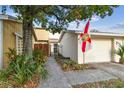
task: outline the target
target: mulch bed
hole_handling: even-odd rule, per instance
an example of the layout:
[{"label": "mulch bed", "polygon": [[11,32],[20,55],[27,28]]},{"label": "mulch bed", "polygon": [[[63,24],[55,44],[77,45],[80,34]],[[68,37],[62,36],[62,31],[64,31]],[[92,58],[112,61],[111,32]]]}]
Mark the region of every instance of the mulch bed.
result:
[{"label": "mulch bed", "polygon": [[40,82],[39,83],[40,77],[39,75],[34,75],[33,79],[32,80],[27,82],[24,86],[21,87],[25,88],[37,88]]},{"label": "mulch bed", "polygon": [[63,71],[75,71],[80,70],[93,69],[98,69],[96,68],[90,64],[76,64],[72,66],[69,66],[66,68],[64,68],[63,64],[64,66],[64,61],[68,59],[62,59],[58,57],[57,56],[56,61],[59,65]]},{"label": "mulch bed", "polygon": [[124,88],[124,81],[119,79],[112,79],[104,81],[90,83],[83,84],[75,85],[71,86],[74,88]]},{"label": "mulch bed", "polygon": [[11,79],[11,76],[9,77],[7,81],[0,81],[0,88],[34,88],[38,87],[38,86],[40,82],[39,83],[40,77],[39,75],[34,75],[32,79],[33,80],[28,81],[23,85],[18,85],[15,81]]}]

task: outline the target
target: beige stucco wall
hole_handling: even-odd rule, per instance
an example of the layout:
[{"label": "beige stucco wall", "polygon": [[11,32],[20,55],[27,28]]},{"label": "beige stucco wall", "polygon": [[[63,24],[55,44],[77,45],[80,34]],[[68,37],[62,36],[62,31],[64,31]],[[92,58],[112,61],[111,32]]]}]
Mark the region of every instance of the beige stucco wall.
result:
[{"label": "beige stucco wall", "polygon": [[73,60],[77,62],[77,38],[76,34],[65,33],[65,34],[60,42],[59,47],[59,53],[63,55],[65,57],[69,57]]},{"label": "beige stucco wall", "polygon": [[3,47],[4,55],[3,60],[4,58],[3,62],[4,60],[4,68],[5,66],[6,68],[8,59],[6,53],[8,52],[8,48],[16,49],[16,38],[14,34],[16,32],[21,32],[22,30],[22,23],[17,22],[15,21],[7,20],[3,20]]}]

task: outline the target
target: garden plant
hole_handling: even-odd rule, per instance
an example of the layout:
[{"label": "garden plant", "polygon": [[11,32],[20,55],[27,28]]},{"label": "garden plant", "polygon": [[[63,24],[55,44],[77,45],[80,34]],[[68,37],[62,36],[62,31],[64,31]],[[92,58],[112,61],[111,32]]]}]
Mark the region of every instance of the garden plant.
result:
[{"label": "garden plant", "polygon": [[9,52],[7,54],[9,59],[8,66],[7,68],[0,71],[0,87],[36,87],[38,86],[40,77],[42,77],[42,79],[46,79],[47,77],[48,72],[47,71],[45,67],[46,57],[45,53],[43,51],[39,50],[34,50],[33,52],[33,56],[31,57],[32,56],[22,55],[16,55],[16,50],[12,49],[9,49]]}]

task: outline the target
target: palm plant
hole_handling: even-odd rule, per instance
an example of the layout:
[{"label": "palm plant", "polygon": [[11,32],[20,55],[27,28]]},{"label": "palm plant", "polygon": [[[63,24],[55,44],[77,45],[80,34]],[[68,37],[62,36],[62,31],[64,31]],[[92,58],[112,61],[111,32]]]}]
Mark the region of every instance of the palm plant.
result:
[{"label": "palm plant", "polygon": [[120,60],[119,60],[121,64],[124,64],[124,45],[119,45],[119,48],[116,52],[117,55],[120,56]]}]

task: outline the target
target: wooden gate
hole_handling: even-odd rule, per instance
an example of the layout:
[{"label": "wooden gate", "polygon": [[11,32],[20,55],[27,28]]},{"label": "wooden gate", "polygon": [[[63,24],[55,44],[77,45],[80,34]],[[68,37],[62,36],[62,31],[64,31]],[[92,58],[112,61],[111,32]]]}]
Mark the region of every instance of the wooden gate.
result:
[{"label": "wooden gate", "polygon": [[47,44],[34,44],[34,49],[39,49],[47,53],[48,56],[49,54],[49,45]]}]

